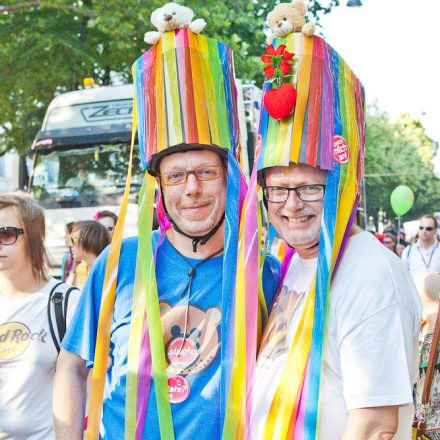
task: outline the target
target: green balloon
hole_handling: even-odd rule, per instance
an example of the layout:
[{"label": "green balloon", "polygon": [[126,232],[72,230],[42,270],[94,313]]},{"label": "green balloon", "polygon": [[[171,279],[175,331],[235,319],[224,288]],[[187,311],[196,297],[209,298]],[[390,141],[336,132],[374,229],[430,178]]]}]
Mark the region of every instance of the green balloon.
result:
[{"label": "green balloon", "polygon": [[408,186],[404,185],[399,185],[392,191],[390,199],[391,206],[393,210],[396,215],[401,216],[405,215],[412,208],[414,201],[414,194],[412,190]]}]

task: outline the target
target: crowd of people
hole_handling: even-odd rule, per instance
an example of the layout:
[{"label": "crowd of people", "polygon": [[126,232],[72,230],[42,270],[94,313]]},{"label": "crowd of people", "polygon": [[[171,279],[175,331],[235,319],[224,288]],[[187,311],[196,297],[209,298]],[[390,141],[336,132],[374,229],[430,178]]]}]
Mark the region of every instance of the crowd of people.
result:
[{"label": "crowd of people", "polygon": [[[299,34],[268,50],[266,56],[282,57],[287,65],[295,53],[300,73],[288,76],[298,89],[297,106],[278,123],[263,105],[258,142],[259,157],[247,186],[235,151],[240,143],[232,51],[224,43],[180,29],[173,40],[145,52],[134,65],[139,151],[146,173],[139,201],[139,236],[125,239],[114,233],[118,217],[109,211],[98,212],[94,218],[66,223],[65,240],[68,250],[61,263],[61,280],[48,276],[44,212],[32,196],[20,192],[0,194],[0,439],[62,440],[87,438],[118,439],[251,439],[398,440],[440,438],[440,389],[439,338],[440,252],[437,219],[429,214],[420,218],[418,237],[410,244],[400,230],[387,228],[380,240],[353,224],[363,177],[365,110],[363,86],[338,53],[320,37]],[[261,188],[268,219],[263,251],[258,238],[257,183]],[[152,226],[155,211],[160,228]]]}]

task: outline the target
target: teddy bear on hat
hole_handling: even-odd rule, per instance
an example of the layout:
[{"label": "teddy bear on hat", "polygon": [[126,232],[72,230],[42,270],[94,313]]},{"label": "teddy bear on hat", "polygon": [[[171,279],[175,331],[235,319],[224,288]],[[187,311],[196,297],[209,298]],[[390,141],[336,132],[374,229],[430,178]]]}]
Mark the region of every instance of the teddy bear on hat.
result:
[{"label": "teddy bear on hat", "polygon": [[307,9],[306,5],[303,1],[295,0],[290,3],[280,3],[267,15],[267,22],[272,32],[268,35],[266,41],[270,45],[274,37],[282,37],[294,32],[302,32],[304,35],[309,36],[313,35],[315,31],[315,25],[311,22],[306,23],[305,16]]},{"label": "teddy bear on hat", "polygon": [[267,80],[271,85],[264,95],[263,100],[264,107],[269,115],[276,120],[280,121],[285,119],[293,113],[295,107],[297,95],[297,90],[290,82],[290,78],[295,75],[295,67],[296,63],[295,54],[287,51],[285,44],[280,44],[275,48],[272,43],[274,37],[283,37],[294,32],[301,32],[307,36],[313,36],[315,29],[315,25],[310,22],[306,23],[305,16],[307,9],[305,3],[299,0],[295,0],[290,3],[281,3],[276,6],[273,11],[268,14],[267,21],[271,29],[272,33],[267,36],[267,45],[266,52],[261,58],[264,64],[263,70]]},{"label": "teddy bear on hat", "polygon": [[200,33],[206,25],[205,19],[197,19],[192,21],[195,14],[190,8],[174,3],[168,3],[163,6],[153,11],[151,17],[152,24],[156,27],[157,31],[146,32],[144,36],[144,41],[153,45],[159,41],[163,33],[169,31],[186,27],[195,33]]}]

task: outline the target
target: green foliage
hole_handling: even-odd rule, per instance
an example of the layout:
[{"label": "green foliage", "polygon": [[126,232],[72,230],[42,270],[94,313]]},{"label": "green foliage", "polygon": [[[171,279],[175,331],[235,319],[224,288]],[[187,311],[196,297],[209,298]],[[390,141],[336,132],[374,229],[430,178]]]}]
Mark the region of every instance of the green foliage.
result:
[{"label": "green foliage", "polygon": [[367,208],[368,214],[376,217],[380,209],[386,211],[388,218],[392,221],[394,216],[390,203],[390,196],[394,188],[399,185],[407,185],[413,190],[415,197],[413,208],[405,217],[405,221],[416,219],[424,214],[432,212],[435,207],[440,207],[440,180],[434,175],[432,160],[438,150],[438,144],[430,139],[426,134],[420,122],[407,115],[401,116],[393,123],[386,114],[372,107],[367,117],[365,171]]},{"label": "green foliage", "polygon": [[[0,152],[14,148],[23,153],[28,150],[41,124],[47,106],[56,93],[78,89],[84,77],[93,76],[98,84],[109,84],[111,80],[110,72],[115,72],[127,82],[131,80],[131,64],[148,46],[142,41],[145,31],[154,30],[149,18],[153,10],[163,5],[167,1],[113,0],[40,0],[30,1],[4,0],[0,8],[0,89]],[[189,0],[184,3],[194,10],[197,18],[203,18],[208,22],[206,34],[230,44],[235,54],[236,76],[246,80],[262,81],[261,63],[259,58],[265,51],[264,22],[268,12],[276,5],[275,0],[262,2],[237,0],[211,1]],[[318,21],[318,13],[328,13],[340,0],[322,0],[309,3],[310,17]]]}]

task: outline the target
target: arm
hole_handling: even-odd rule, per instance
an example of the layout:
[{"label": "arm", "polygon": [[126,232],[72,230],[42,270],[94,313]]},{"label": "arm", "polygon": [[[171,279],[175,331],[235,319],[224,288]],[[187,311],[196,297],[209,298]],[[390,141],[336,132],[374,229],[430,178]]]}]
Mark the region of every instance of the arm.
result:
[{"label": "arm", "polygon": [[53,397],[53,412],[56,436],[57,440],[71,440],[75,439],[80,440],[83,438],[83,431],[85,410],[86,394],[86,384],[89,371],[86,367],[85,361],[78,355],[62,349],[57,362],[57,367],[54,384]]},{"label": "arm", "polygon": [[353,439],[360,440],[391,440],[397,431],[398,425],[398,406],[386,406],[382,407],[378,407],[354,409],[349,411],[348,421],[343,435],[342,440],[349,440]]}]

